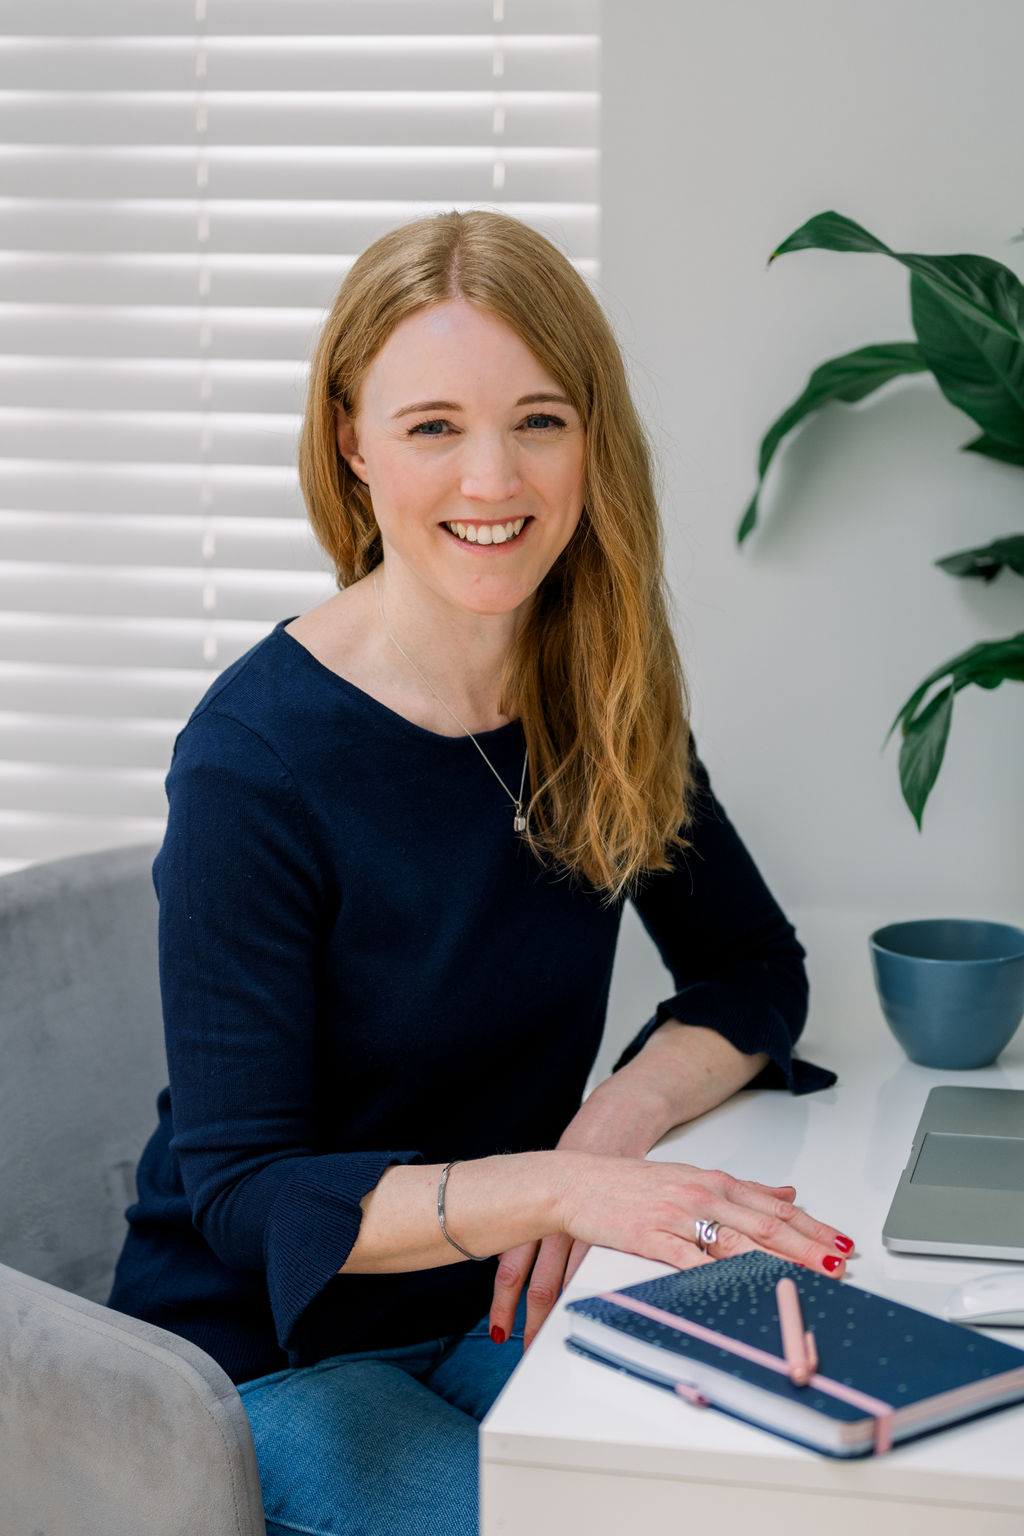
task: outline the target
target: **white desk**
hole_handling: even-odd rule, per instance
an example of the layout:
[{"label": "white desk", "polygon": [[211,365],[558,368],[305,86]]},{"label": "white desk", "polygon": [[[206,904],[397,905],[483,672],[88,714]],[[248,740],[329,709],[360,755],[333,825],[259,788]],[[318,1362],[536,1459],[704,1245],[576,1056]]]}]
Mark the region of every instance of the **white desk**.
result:
[{"label": "white desk", "polygon": [[[845,1463],[816,1455],[710,1410],[695,1408],[567,1352],[564,1301],[662,1274],[665,1267],[600,1248],[592,1251],[481,1428],[482,1536],[562,1536],[579,1529],[589,1536],[706,1531],[731,1535],[747,1526],[762,1536],[866,1536],[1024,1536],[1024,1405],[937,1434],[881,1457]],[[881,1228],[927,1094],[938,1082],[1024,1088],[1024,1027],[994,1066],[971,1073],[941,1073],[910,1065],[884,1025],[872,987],[866,945],[872,914],[807,914],[799,928],[810,955],[813,1010],[799,1053],[839,1072],[837,1087],[801,1098],[768,1091],[747,1092],[665,1140],[651,1156],[714,1166],[771,1184],[794,1183],[800,1204],[855,1237],[858,1247],[846,1273],[852,1282],[939,1315],[949,1290],[970,1275],[1006,1265],[888,1254],[881,1244]],[[994,1336],[1024,1346],[1024,1331],[1002,1329]]]}]

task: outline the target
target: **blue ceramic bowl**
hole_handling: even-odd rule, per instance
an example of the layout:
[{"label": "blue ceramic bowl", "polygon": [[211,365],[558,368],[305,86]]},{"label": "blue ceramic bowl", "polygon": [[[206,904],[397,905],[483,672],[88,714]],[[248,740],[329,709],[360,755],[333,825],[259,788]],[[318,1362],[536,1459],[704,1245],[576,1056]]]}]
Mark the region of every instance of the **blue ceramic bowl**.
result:
[{"label": "blue ceramic bowl", "polygon": [[896,923],[881,928],[871,935],[870,949],[875,981],[884,1016],[897,1040],[912,1062],[937,1069],[971,1069],[991,1064],[1010,1041],[1024,1016],[1024,931],[1011,925],[976,920],[938,919]]}]

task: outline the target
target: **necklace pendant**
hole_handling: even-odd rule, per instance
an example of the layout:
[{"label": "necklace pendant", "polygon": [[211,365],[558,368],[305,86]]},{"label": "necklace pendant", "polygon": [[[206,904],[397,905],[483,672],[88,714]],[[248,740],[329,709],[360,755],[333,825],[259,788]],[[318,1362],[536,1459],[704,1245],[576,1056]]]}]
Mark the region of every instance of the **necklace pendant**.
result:
[{"label": "necklace pendant", "polygon": [[514,818],[513,828],[516,833],[520,833],[525,832],[527,825],[526,817],[522,813],[521,808],[517,808],[517,813]]}]

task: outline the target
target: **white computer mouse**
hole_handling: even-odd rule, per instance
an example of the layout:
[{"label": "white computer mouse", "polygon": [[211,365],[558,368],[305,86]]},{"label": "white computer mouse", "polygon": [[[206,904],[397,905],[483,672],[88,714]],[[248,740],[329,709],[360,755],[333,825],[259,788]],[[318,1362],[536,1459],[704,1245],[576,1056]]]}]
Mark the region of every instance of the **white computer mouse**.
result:
[{"label": "white computer mouse", "polygon": [[980,1275],[969,1280],[952,1292],[946,1302],[945,1315],[948,1320],[964,1323],[991,1326],[1015,1326],[1024,1328],[1024,1264],[1016,1269]]}]

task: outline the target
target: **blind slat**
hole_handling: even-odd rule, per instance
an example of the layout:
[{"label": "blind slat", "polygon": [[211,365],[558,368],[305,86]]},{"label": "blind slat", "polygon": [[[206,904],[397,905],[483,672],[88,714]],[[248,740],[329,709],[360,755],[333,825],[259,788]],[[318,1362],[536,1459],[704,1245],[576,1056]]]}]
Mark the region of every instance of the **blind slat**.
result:
[{"label": "blind slat", "polygon": [[[280,35],[461,33],[484,32],[492,26],[494,0],[420,0],[286,0],[206,0],[206,26],[211,33]],[[0,7],[0,34],[38,37],[105,34],[164,36],[191,35],[195,27],[195,0],[104,0],[104,4],[87,6],[83,0],[33,0],[29,7],[21,0],[2,0]],[[600,0],[504,0],[504,28],[513,32],[597,32]]]},{"label": "blind slat", "polygon": [[215,305],[273,309],[298,308],[317,314],[329,305],[349,264],[335,253],[318,256],[290,253],[286,261],[254,255],[211,255],[155,253],[12,252],[0,250],[0,290],[5,304],[30,305],[74,302],[74,307],[100,305],[158,310],[183,306],[194,310],[202,272],[210,291],[208,296]]},{"label": "blind slat", "polygon": [[[67,665],[77,664],[116,669],[129,662],[133,668],[146,667],[181,670],[206,670],[211,682],[215,671],[232,663],[266,635],[277,621],[299,611],[286,609],[266,620],[245,622],[224,620],[164,619],[136,616],[98,616],[18,614],[0,614],[0,662]],[[216,656],[207,656],[207,642],[212,634],[217,642]]]},{"label": "blind slat", "polygon": [[0,510],[0,540],[6,559],[35,565],[52,559],[56,550],[64,563],[73,562],[78,566],[112,566],[117,564],[184,568],[201,563],[204,548],[209,550],[209,558],[229,568],[274,571],[295,571],[333,578],[326,559],[304,519],[269,518],[265,519],[183,516],[157,517],[147,512],[84,516],[71,513],[44,513]]},{"label": "blind slat", "polygon": [[72,357],[76,356],[170,358],[251,359],[267,361],[307,359],[323,317],[322,312],[296,309],[245,311],[240,308],[160,307],[149,308],[60,305],[0,305],[0,351],[32,356]]},{"label": "blind slat", "polygon": [[[274,310],[301,309],[317,316],[329,306],[352,259],[336,252],[318,256],[289,253],[286,260],[254,254],[210,254],[201,258],[191,253],[77,253],[0,251],[0,288],[6,301],[27,305],[65,303],[72,294],[76,310],[98,305],[131,307],[142,324],[146,319],[137,312],[142,308],[157,314],[183,306],[193,311],[201,272],[209,288],[209,300],[219,311],[231,307]],[[588,279],[597,276],[594,260],[577,260],[576,267]],[[0,323],[6,312],[0,304]]]},{"label": "blind slat", "polygon": [[[211,93],[239,91],[422,91],[427,84],[434,91],[530,90],[591,91],[597,88],[598,41],[593,37],[494,35],[450,37],[418,36],[219,37],[208,33],[202,41],[203,87]],[[5,38],[0,54],[0,90],[93,91],[188,91],[196,88],[198,47],[192,38],[76,38],[69,40]]]},{"label": "blind slat", "polygon": [[174,721],[140,718],[116,720],[47,715],[35,710],[29,714],[0,710],[0,762],[65,766],[69,763],[88,768],[100,767],[157,770],[162,776],[166,772],[178,726]]},{"label": "blind slat", "polygon": [[240,463],[289,467],[295,463],[300,422],[296,416],[235,415],[230,416],[172,413],[65,411],[0,409],[0,459],[21,454],[58,459],[175,463]]},{"label": "blind slat", "polygon": [[49,511],[73,511],[84,515],[108,513],[112,507],[145,507],[156,516],[201,512],[201,488],[207,486],[220,516],[279,517],[284,514],[304,516],[295,468],[256,466],[141,465],[77,462],[0,460],[0,507]]},{"label": "blind slat", "polygon": [[138,359],[39,357],[19,355],[0,358],[0,407],[75,409],[88,402],[92,409],[102,411],[196,411],[202,399],[219,412],[299,416],[303,407],[306,365],[300,362],[255,360],[245,363],[145,357]]},{"label": "blind slat", "polygon": [[[480,147],[337,151],[321,146],[303,146],[292,149],[212,149],[207,156],[207,197],[212,203],[227,200],[329,201],[374,200],[486,200],[494,194],[494,168],[501,161],[504,198],[522,202],[597,200],[597,157],[595,151]],[[195,201],[197,177],[195,147],[100,150],[0,146],[0,199],[62,200],[139,198]]]},{"label": "blind slat", "polygon": [[[397,225],[417,218],[475,205],[471,200],[441,201],[258,202],[245,200],[211,202],[204,206],[207,248],[214,252],[288,253],[295,248],[319,253],[358,251]],[[134,204],[67,199],[41,204],[28,199],[5,199],[0,205],[0,245],[9,249],[66,249],[176,252],[194,249],[197,238],[197,206],[188,203],[137,200]],[[503,210],[529,224],[549,226],[560,244],[566,245],[573,256],[594,256],[597,246],[597,206],[591,203],[524,203],[504,201]]]},{"label": "blind slat", "polygon": [[[115,569],[90,570],[87,583],[78,568],[0,560],[0,604],[8,617],[21,612],[38,615],[133,616],[156,618],[272,622],[287,613],[298,613],[331,595],[330,581],[320,572],[242,570],[219,568],[212,570],[120,566]],[[203,597],[211,592],[216,602],[207,609]]]},{"label": "blind slat", "polygon": [[157,769],[100,767],[0,761],[0,796],[5,810],[42,813],[62,813],[71,802],[79,814],[111,818],[160,819],[167,808],[163,786],[164,773]]},{"label": "blind slat", "polygon": [[37,711],[45,715],[72,715],[95,716],[101,721],[120,718],[161,719],[181,724],[209,686],[209,671],[173,671],[169,668],[91,667],[69,663],[0,661],[0,694],[8,710],[24,712]]},{"label": "blind slat", "polygon": [[[207,117],[205,140],[208,146],[287,146],[347,144],[351,146],[462,145],[501,143],[508,146],[591,147],[596,141],[598,97],[596,92],[558,93],[491,91],[470,93],[400,92],[246,93],[207,93],[204,100]],[[0,142],[43,144],[178,144],[194,142],[196,119],[194,91],[173,94],[21,92],[0,93]],[[501,136],[495,135],[495,112],[501,109]]]}]

